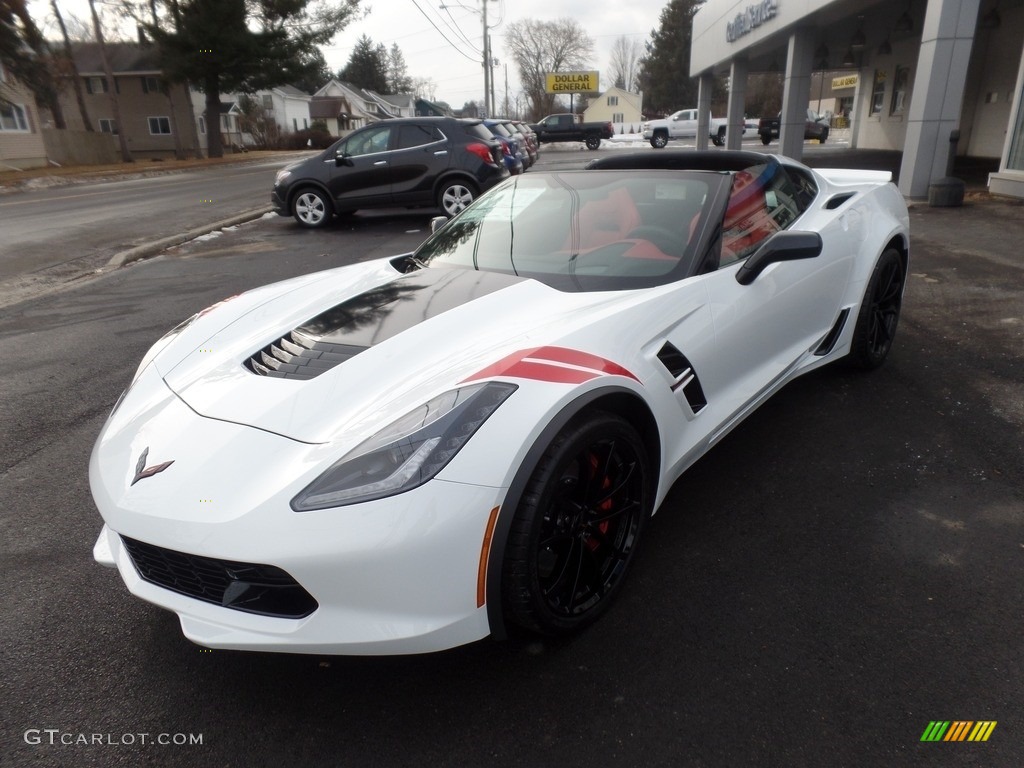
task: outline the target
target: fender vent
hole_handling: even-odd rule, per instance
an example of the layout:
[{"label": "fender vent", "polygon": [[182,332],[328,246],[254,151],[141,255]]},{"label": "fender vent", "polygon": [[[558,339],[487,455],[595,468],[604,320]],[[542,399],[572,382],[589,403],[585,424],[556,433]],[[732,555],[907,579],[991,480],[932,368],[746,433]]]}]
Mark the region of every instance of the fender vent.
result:
[{"label": "fender vent", "polygon": [[304,380],[312,378],[352,358],[367,347],[321,341],[297,329],[270,344],[247,359],[243,365],[250,371],[261,376]]},{"label": "fender vent", "polygon": [[674,379],[671,389],[675,391],[681,389],[692,411],[696,414],[707,405],[706,398],[698,378],[692,366],[686,357],[670,342],[666,342],[658,353],[657,357]]},{"label": "fender vent", "polygon": [[834,210],[838,208],[853,197],[857,193],[851,192],[834,195],[824,205],[825,210]]},{"label": "fender vent", "polygon": [[816,356],[823,356],[829,354],[835,346],[842,332],[850,312],[849,308],[845,308],[840,313],[832,328],[813,353]]}]

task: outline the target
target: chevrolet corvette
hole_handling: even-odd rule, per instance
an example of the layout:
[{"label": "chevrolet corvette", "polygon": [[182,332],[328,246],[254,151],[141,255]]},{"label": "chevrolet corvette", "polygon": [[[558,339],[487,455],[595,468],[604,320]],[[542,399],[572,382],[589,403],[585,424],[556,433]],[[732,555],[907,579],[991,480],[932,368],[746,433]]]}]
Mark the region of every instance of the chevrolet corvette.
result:
[{"label": "chevrolet corvette", "polygon": [[553,636],[576,632],[600,617],[621,591],[650,518],[680,475],[782,386],[801,374],[832,363],[873,370],[887,359],[898,323],[909,259],[908,209],[886,172],[812,169],[786,158],[747,152],[611,153],[585,170],[538,172],[510,178],[435,229],[414,252],[306,275],[244,293],[197,313],[160,339],[145,356],[98,436],[90,462],[90,484],[104,524],[92,552],[99,563],[116,568],[131,593],[177,614],[185,636],[205,647],[329,654],[404,654],[439,650],[514,631]]}]

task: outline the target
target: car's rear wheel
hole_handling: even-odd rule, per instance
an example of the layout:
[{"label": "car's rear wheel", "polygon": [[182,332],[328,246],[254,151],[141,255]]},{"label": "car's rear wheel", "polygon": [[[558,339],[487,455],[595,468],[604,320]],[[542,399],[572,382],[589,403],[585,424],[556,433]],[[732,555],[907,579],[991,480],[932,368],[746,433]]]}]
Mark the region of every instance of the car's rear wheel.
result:
[{"label": "car's rear wheel", "polygon": [[318,228],[328,225],[333,212],[332,204],[326,194],[316,188],[307,188],[300,191],[294,198],[292,208],[294,217],[299,224],[308,228]]},{"label": "car's rear wheel", "polygon": [[650,510],[653,483],[646,450],[636,430],[625,420],[607,412],[592,412],[571,420],[546,449],[528,483],[512,523],[502,573],[503,603],[508,619],[520,626],[549,636],[565,635],[586,625],[602,614],[620,589]]},{"label": "car's rear wheel", "polygon": [[890,350],[900,316],[905,278],[902,256],[895,248],[889,248],[882,253],[867,284],[855,327],[851,348],[847,361],[851,366],[864,370],[873,370],[883,364]]},{"label": "car's rear wheel", "polygon": [[667,145],[668,141],[667,135],[662,132],[656,132],[650,140],[651,146],[658,149],[663,148]]},{"label": "car's rear wheel", "polygon": [[438,193],[438,207],[450,218],[459,213],[472,203],[476,196],[476,189],[465,181],[451,181],[443,184]]},{"label": "car's rear wheel", "polygon": [[762,144],[766,146],[771,142],[771,134],[759,134]]},{"label": "car's rear wheel", "polygon": [[600,137],[595,135],[591,135],[586,137],[585,144],[588,150],[597,150],[600,146],[601,141]]},{"label": "car's rear wheel", "polygon": [[819,143],[824,144],[829,136],[829,130],[826,126],[822,131],[819,138]]}]

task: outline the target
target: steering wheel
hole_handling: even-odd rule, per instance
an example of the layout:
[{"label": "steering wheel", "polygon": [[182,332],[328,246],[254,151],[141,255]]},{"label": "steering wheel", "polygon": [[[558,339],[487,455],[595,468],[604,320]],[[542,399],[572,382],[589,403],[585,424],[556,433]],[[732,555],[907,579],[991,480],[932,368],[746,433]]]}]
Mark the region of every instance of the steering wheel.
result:
[{"label": "steering wheel", "polygon": [[680,233],[658,225],[644,224],[634,228],[626,234],[625,239],[643,239],[651,242],[667,255],[680,257],[687,242],[682,239]]}]

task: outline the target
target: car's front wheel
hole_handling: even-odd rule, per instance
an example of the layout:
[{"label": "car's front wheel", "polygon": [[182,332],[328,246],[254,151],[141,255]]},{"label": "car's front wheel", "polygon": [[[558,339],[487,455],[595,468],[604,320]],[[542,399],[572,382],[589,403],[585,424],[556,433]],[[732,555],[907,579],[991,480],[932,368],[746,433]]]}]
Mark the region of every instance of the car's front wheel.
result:
[{"label": "car's front wheel", "polygon": [[308,188],[300,191],[294,199],[292,208],[294,217],[299,224],[308,228],[318,228],[328,225],[333,212],[332,204],[326,194],[316,188]]},{"label": "car's front wheel", "polygon": [[872,370],[881,366],[890,351],[900,316],[905,279],[905,272],[902,257],[896,249],[890,248],[882,253],[869,279],[858,315],[848,360],[851,366],[864,370]]},{"label": "car's front wheel", "polygon": [[650,511],[653,495],[653,480],[645,446],[635,429],[621,417],[605,412],[594,412],[573,418],[546,449],[530,479],[513,519],[502,574],[503,604],[509,620],[522,627],[550,636],[565,635],[581,628],[602,614],[620,589]]},{"label": "car's front wheel", "polygon": [[650,140],[651,147],[659,149],[663,148],[667,145],[668,141],[667,135],[662,132],[656,132]]},{"label": "car's front wheel", "polygon": [[763,133],[759,134],[762,144],[766,146],[771,143],[771,135]]},{"label": "car's front wheel", "polygon": [[438,193],[438,207],[450,218],[459,213],[472,203],[476,196],[476,190],[466,182],[460,181],[454,181],[443,184]]},{"label": "car's front wheel", "polygon": [[588,150],[595,150],[599,149],[601,141],[600,137],[595,135],[591,135],[586,137],[585,144]]}]

